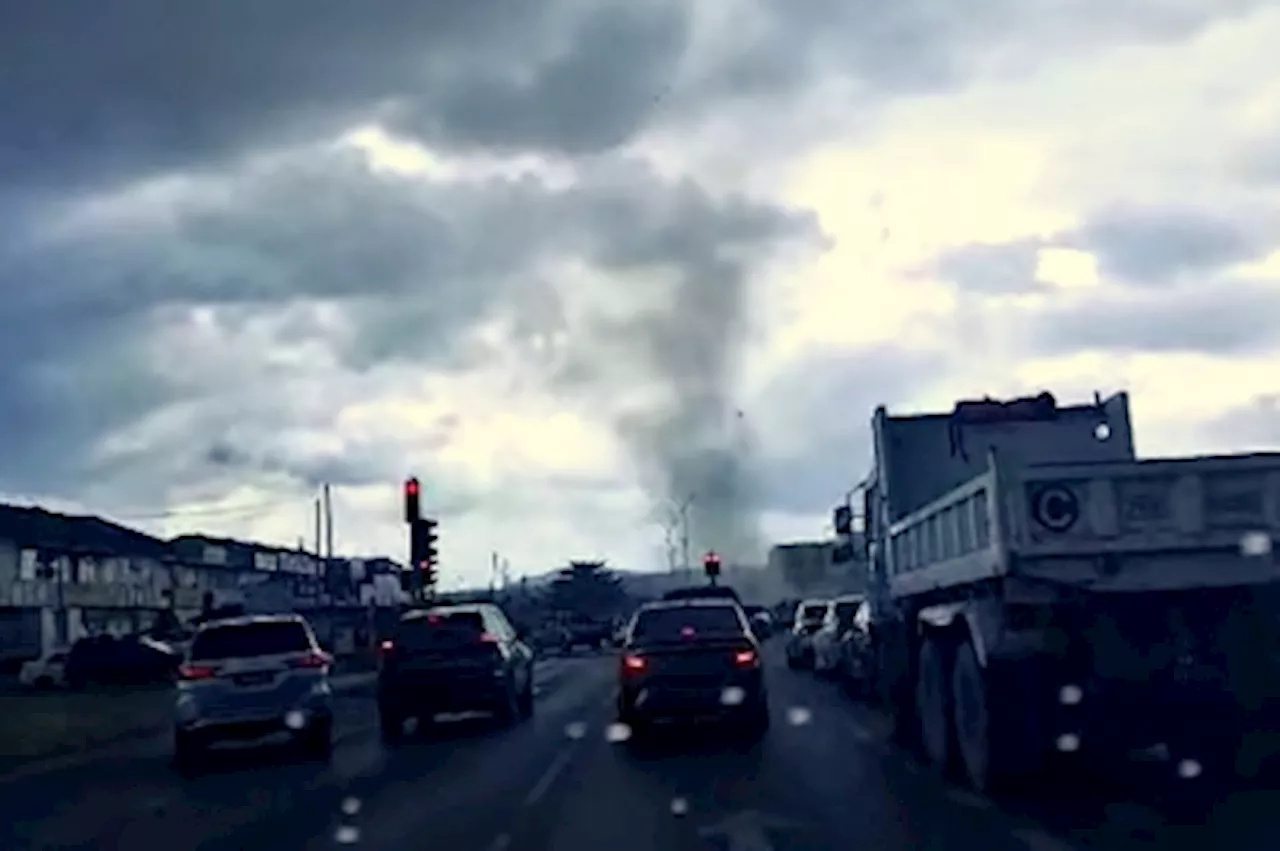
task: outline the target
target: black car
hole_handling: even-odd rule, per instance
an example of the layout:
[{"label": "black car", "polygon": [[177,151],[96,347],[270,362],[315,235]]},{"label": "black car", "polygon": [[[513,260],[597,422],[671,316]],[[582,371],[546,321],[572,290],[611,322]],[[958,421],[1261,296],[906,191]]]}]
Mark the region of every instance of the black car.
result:
[{"label": "black car", "polygon": [[630,727],[632,739],[642,738],[654,725],[662,722],[716,719],[728,721],[752,739],[761,738],[769,726],[766,686],[758,642],[752,633],[742,610],[734,601],[703,598],[649,603],[637,612],[627,630],[620,662],[617,713],[619,722]]},{"label": "black car", "polygon": [[380,726],[385,742],[399,742],[407,719],[416,717],[420,729],[431,723],[437,714],[476,711],[492,712],[501,723],[513,723],[534,713],[533,652],[521,639],[500,608],[489,603],[437,607],[403,614],[393,638],[382,642],[382,660],[378,680],[378,702]]},{"label": "black car", "polygon": [[134,635],[120,637],[105,634],[78,639],[71,647],[64,668],[65,681],[73,688],[81,688],[91,684],[110,685],[133,685],[163,683],[175,678],[182,656],[169,646],[144,636]]}]

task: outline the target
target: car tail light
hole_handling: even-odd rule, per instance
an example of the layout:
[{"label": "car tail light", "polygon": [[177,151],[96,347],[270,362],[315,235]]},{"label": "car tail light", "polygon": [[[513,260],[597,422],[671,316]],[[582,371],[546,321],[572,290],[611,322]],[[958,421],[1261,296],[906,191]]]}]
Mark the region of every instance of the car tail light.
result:
[{"label": "car tail light", "polygon": [[644,657],[634,654],[625,654],[622,660],[622,669],[625,674],[634,675],[644,672],[648,666],[647,661]]},{"label": "car tail light", "polygon": [[380,655],[384,658],[390,656],[394,652],[395,646],[394,641],[389,639],[381,641],[379,648]]},{"label": "car tail light", "polygon": [[486,644],[499,644],[500,640],[497,635],[487,632],[483,632],[479,637],[479,642]]},{"label": "car tail light", "polygon": [[332,662],[332,658],[326,653],[313,651],[293,662],[293,667],[311,669],[316,669],[328,667]]},{"label": "car tail light", "polygon": [[737,651],[734,657],[735,666],[743,668],[752,668],[758,666],[759,662],[758,654],[752,649]]},{"label": "car tail light", "polygon": [[184,664],[178,667],[178,674],[180,679],[186,681],[195,681],[213,678],[217,675],[217,669],[211,666],[203,665]]}]

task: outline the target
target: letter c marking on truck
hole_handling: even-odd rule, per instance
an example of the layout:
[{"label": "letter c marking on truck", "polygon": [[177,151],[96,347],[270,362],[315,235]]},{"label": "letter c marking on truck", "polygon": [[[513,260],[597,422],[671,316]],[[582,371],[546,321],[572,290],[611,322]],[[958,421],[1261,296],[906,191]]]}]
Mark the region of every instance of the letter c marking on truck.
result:
[{"label": "letter c marking on truck", "polygon": [[1051,484],[1045,486],[1035,494],[1032,504],[1032,514],[1037,523],[1054,532],[1066,532],[1074,526],[1080,517],[1080,507],[1079,500],[1070,488],[1060,484]]}]

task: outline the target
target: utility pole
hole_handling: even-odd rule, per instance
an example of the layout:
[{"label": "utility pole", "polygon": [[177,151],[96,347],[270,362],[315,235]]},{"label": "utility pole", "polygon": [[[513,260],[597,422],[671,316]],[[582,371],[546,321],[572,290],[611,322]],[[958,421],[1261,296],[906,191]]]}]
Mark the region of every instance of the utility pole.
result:
[{"label": "utility pole", "polygon": [[314,548],[315,554],[318,560],[323,558],[322,538],[323,516],[322,500],[318,497],[314,501]]},{"label": "utility pole", "polygon": [[329,483],[324,483],[323,488],[324,511],[325,521],[325,529],[326,561],[332,561],[334,553],[334,540],[333,509],[331,497],[331,489]]}]

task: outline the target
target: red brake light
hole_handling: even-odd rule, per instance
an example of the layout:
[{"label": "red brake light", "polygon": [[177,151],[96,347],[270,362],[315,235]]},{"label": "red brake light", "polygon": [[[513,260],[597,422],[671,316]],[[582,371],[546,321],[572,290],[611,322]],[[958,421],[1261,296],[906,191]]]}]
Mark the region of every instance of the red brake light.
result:
[{"label": "red brake light", "polygon": [[749,649],[735,652],[734,662],[739,667],[755,667],[760,662],[757,653],[753,650]]},{"label": "red brake light", "polygon": [[481,643],[490,644],[499,644],[500,640],[497,635],[487,632],[485,632],[480,635],[479,639]]},{"label": "red brake light", "polygon": [[327,667],[331,664],[332,660],[326,653],[320,652],[311,652],[293,663],[294,667],[314,669]]},{"label": "red brake light", "polygon": [[201,665],[184,664],[179,667],[178,673],[180,679],[187,681],[194,681],[212,678],[216,676],[217,671],[213,666]]},{"label": "red brake light", "polygon": [[681,636],[685,638],[691,638],[695,636],[696,632],[692,626],[685,626],[681,628]]},{"label": "red brake light", "polygon": [[393,641],[389,639],[385,639],[379,644],[380,654],[385,657],[392,654],[395,646]]},{"label": "red brake light", "polygon": [[624,672],[632,674],[643,672],[647,667],[647,661],[641,656],[633,654],[628,654],[623,657],[622,664]]}]

